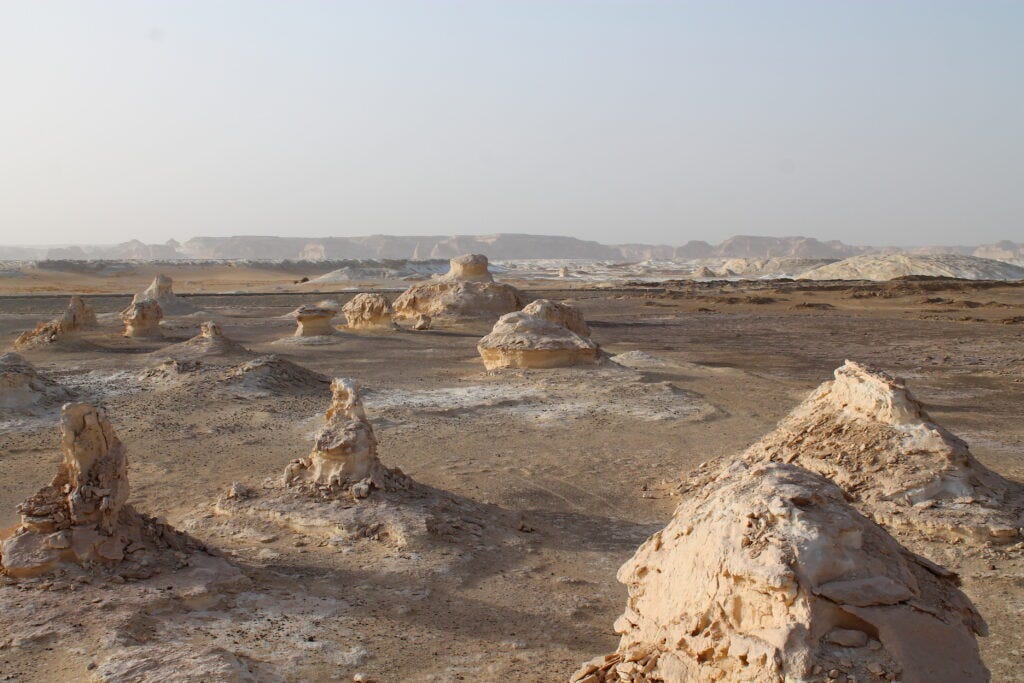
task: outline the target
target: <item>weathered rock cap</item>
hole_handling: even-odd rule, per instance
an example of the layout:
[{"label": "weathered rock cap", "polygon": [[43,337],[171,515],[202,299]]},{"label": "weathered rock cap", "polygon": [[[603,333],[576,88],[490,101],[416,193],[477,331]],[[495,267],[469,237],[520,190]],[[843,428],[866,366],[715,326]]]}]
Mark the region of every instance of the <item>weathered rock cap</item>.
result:
[{"label": "weathered rock cap", "polygon": [[960,589],[954,574],[905,549],[883,529],[850,506],[842,490],[823,477],[793,465],[772,463],[750,466],[737,460],[684,500],[665,529],[654,534],[617,573],[630,592],[626,610],[614,625],[621,638],[617,653],[590,661],[572,677],[571,681],[715,681],[772,682],[816,680],[830,670],[859,681],[887,679],[915,683],[975,683],[989,680],[974,636],[986,634],[986,624]]},{"label": "weathered rock cap", "polygon": [[422,315],[436,322],[444,320],[494,320],[501,315],[521,309],[526,301],[524,295],[516,288],[504,283],[467,281],[458,280],[413,284],[394,301],[395,318],[418,320]]},{"label": "weathered rock cap", "polygon": [[160,327],[160,322],[164,317],[161,305],[155,299],[141,299],[133,302],[121,312],[120,317],[125,326],[123,334],[125,337],[148,338],[157,338],[162,337],[162,331]]},{"label": "weathered rock cap", "polygon": [[293,336],[299,337],[329,335],[335,332],[331,321],[337,313],[337,309],[322,305],[303,305],[290,314],[297,322],[297,328]]},{"label": "weathered rock cap", "polygon": [[533,315],[563,326],[583,337],[589,338],[591,334],[590,328],[586,323],[582,314],[577,308],[572,305],[547,299],[537,299],[523,307],[522,312]]},{"label": "weathered rock cap", "polygon": [[457,281],[493,282],[493,277],[489,270],[489,262],[487,256],[480,254],[466,254],[450,259],[450,270],[440,279]]},{"label": "weathered rock cap", "polygon": [[346,326],[351,329],[377,329],[386,330],[395,329],[396,325],[393,320],[394,312],[391,302],[385,296],[375,293],[360,293],[355,296],[343,306],[343,312],[346,318]]},{"label": "weathered rock cap", "polygon": [[479,341],[477,347],[487,369],[508,368],[549,368],[596,362],[599,357],[599,349],[595,343],[560,324],[521,311],[504,315],[497,322],[490,333]]}]

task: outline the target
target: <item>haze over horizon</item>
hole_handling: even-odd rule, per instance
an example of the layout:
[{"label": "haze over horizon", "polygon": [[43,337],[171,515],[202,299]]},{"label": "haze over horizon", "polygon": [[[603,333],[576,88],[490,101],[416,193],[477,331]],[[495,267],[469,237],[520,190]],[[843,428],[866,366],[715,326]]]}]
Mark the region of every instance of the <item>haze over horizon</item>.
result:
[{"label": "haze over horizon", "polygon": [[526,2],[157,2],[35,3],[13,0],[0,5],[0,79],[5,101],[0,117],[0,244],[80,244],[228,235],[334,236],[522,233],[571,236],[607,243],[682,244],[692,239],[716,242],[733,235],[806,236],[861,245],[974,244],[1023,239],[1024,93],[1018,72],[1024,61],[1024,4],[1011,2],[810,3]]}]

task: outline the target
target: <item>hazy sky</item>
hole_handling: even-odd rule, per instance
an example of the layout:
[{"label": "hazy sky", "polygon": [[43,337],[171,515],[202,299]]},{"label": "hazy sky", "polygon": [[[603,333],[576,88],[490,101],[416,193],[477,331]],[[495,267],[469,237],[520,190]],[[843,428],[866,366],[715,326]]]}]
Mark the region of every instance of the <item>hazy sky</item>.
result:
[{"label": "hazy sky", "polygon": [[733,234],[806,235],[870,244],[967,243],[1024,238],[1024,2],[853,0],[727,2],[557,1],[276,2],[207,0],[71,2],[3,0],[0,4],[0,242],[27,244],[182,239],[197,235],[276,234],[300,236],[517,232],[568,234],[607,242],[717,240]]}]

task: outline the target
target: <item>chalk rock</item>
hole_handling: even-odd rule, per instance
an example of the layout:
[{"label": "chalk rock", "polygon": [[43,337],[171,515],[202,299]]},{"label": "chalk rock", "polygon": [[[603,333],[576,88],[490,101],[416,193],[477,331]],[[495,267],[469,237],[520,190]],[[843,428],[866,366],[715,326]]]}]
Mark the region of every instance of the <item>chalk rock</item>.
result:
[{"label": "chalk rock", "polygon": [[417,315],[411,329],[419,331],[430,330],[432,323],[432,319],[426,315]]},{"label": "chalk rock", "polygon": [[158,302],[165,315],[183,315],[195,312],[197,308],[185,300],[178,297],[173,291],[173,282],[171,278],[162,274],[158,274],[147,289],[133,297],[133,303],[148,300],[154,300]]},{"label": "chalk rock", "polygon": [[590,661],[572,677],[571,681],[662,681],[666,682],[721,681],[758,683],[821,680],[822,672],[837,671],[861,682],[889,676],[906,683],[967,683],[988,681],[988,672],[980,659],[975,635],[984,635],[986,626],[966,596],[958,589],[955,575],[905,549],[883,529],[848,505],[843,491],[825,478],[793,465],[769,463],[750,466],[738,460],[689,496],[679,507],[668,525],[648,539],[617,573],[630,592],[625,613],[614,623],[621,638],[617,653]]},{"label": "chalk rock", "polygon": [[385,296],[374,293],[362,293],[355,296],[343,306],[343,312],[346,318],[348,329],[392,329],[396,327],[393,321],[394,312],[391,303]]},{"label": "chalk rock", "polygon": [[480,254],[466,254],[450,259],[449,271],[440,277],[440,279],[452,281],[477,282],[493,282],[493,277],[489,270],[489,262],[487,256]]},{"label": "chalk rock", "polygon": [[126,502],[129,494],[126,449],[117,437],[103,410],[84,403],[69,403],[62,408],[60,426],[63,459],[52,482],[18,506],[21,522],[11,535],[0,542],[0,566],[5,574],[18,578],[28,577],[54,570],[63,564],[96,565],[122,564],[130,571],[142,571],[143,559],[160,550],[202,549],[195,542],[170,528],[134,511]]},{"label": "chalk rock", "polygon": [[566,278],[570,277],[570,273],[568,267],[564,266],[559,267],[558,278]]},{"label": "chalk rock", "polygon": [[775,461],[790,462],[828,477],[849,493],[864,512],[893,531],[911,531],[941,538],[960,538],[1007,543],[1019,539],[1019,530],[1024,524],[1024,492],[1020,486],[987,469],[973,457],[966,443],[932,421],[919,402],[909,393],[904,381],[859,363],[848,361],[834,372],[834,380],[825,382],[778,424],[777,428],[755,444],[742,456],[747,462]]},{"label": "chalk rock", "polygon": [[162,308],[156,300],[151,299],[134,300],[128,307],[121,312],[120,316],[125,326],[123,336],[127,337],[148,338],[158,338],[163,336],[160,326],[160,321],[164,318]]},{"label": "chalk rock", "polygon": [[18,414],[31,414],[37,410],[60,405],[71,399],[72,393],[52,379],[40,373],[28,362],[16,353],[0,353],[0,410]]},{"label": "chalk rock", "polygon": [[522,312],[542,318],[550,322],[561,325],[583,337],[590,337],[591,332],[580,311],[571,305],[546,299],[537,299],[522,308]]},{"label": "chalk rock", "polygon": [[479,341],[477,347],[487,369],[508,368],[549,368],[596,362],[599,356],[598,346],[590,339],[579,335],[563,325],[521,311],[504,315],[497,322],[490,333]]},{"label": "chalk rock", "polygon": [[39,347],[54,343],[97,324],[97,320],[94,310],[88,306],[82,297],[76,295],[71,297],[67,309],[58,317],[50,321],[38,324],[33,330],[22,333],[15,341],[14,345],[16,349],[27,349]]},{"label": "chalk rock", "polygon": [[414,284],[397,298],[394,303],[395,317],[399,319],[418,319],[421,315],[433,319],[486,319],[493,320],[506,313],[519,310],[525,303],[525,298],[519,290],[509,285],[493,282],[459,281],[430,282]]},{"label": "chalk rock", "polygon": [[297,320],[297,328],[294,334],[295,337],[321,336],[334,334],[335,330],[332,324],[332,320],[338,310],[327,306],[313,305],[304,305],[292,312],[291,316]]},{"label": "chalk rock", "polygon": [[188,340],[165,348],[153,353],[171,358],[180,359],[190,359],[213,356],[235,356],[251,354],[246,348],[237,342],[225,336],[219,324],[213,321],[206,321],[201,324],[199,334]]}]

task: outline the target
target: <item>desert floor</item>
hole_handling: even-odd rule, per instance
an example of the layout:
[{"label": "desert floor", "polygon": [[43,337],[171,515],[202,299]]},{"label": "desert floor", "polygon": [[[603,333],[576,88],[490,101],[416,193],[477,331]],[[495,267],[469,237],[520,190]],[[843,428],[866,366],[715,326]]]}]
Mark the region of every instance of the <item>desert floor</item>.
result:
[{"label": "desert floor", "polygon": [[[300,304],[327,298],[343,303],[352,293],[187,296],[203,313],[166,320],[162,342],[120,339],[114,313],[128,303],[126,295],[88,295],[102,323],[81,348],[24,352],[27,359],[89,400],[102,402],[129,452],[133,504],[220,548],[250,579],[217,604],[176,616],[174,635],[200,647],[217,645],[286,680],[349,680],[360,671],[379,681],[565,681],[582,661],[615,649],[614,623],[627,596],[614,574],[646,536],[665,524],[677,502],[672,484],[705,459],[738,452],[763,434],[847,358],[872,364],[906,379],[936,421],[966,440],[977,458],[1009,479],[1024,480],[1024,287],[990,283],[910,281],[886,283],[688,283],[529,291],[530,295],[571,300],[583,310],[597,340],[610,355],[639,350],[653,356],[630,369],[615,365],[542,371],[485,372],[474,347],[489,323],[418,332],[340,333],[323,345],[284,343],[295,324],[283,316]],[[249,534],[210,523],[213,502],[235,480],[254,484],[280,474],[289,460],[306,455],[329,398],[326,387],[291,388],[266,395],[197,391],[187,383],[138,382],[138,373],[159,363],[161,347],[191,337],[206,318],[220,321],[225,333],[258,354],[274,353],[330,377],[355,377],[367,388],[366,405],[385,465],[400,467],[416,480],[490,508],[505,528],[457,538],[443,554],[402,550],[372,539],[346,543],[315,541],[290,532]],[[964,554],[959,547],[900,537],[912,548],[961,573],[965,590],[989,622],[991,633],[980,646],[995,681],[1024,679],[1024,575],[1021,562],[999,548]],[[0,680],[84,680],[112,647],[101,619],[73,633],[33,622],[31,638],[0,633]],[[0,529],[17,522],[16,504],[51,479],[60,456],[55,414],[0,428]],[[0,347],[8,347],[18,333],[60,312],[78,288],[70,277],[60,295],[0,297]],[[161,613],[148,611],[128,636],[144,647],[161,647]]]}]

